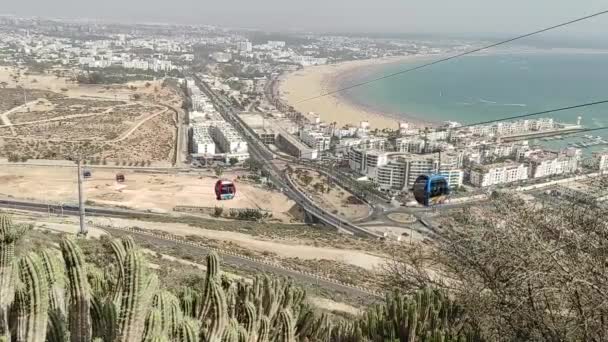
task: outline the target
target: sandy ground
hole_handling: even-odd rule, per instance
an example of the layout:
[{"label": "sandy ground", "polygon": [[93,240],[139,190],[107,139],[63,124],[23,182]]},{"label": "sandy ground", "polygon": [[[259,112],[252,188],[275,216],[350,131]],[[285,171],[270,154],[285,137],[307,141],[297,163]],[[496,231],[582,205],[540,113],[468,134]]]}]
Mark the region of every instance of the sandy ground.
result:
[{"label": "sandy ground", "polygon": [[[73,147],[65,142],[77,143],[81,140],[95,139],[99,152],[94,156],[111,160],[133,162],[149,161],[157,163],[171,162],[173,155],[176,132],[173,112],[157,104],[169,105],[180,110],[182,99],[171,87],[162,87],[163,80],[130,82],[125,84],[99,85],[80,85],[65,77],[57,77],[51,73],[27,75],[25,70],[12,67],[0,67],[0,83],[9,90],[19,87],[34,91],[50,91],[68,98],[52,100],[58,103],[42,103],[19,114],[19,107],[15,113],[10,112],[12,123],[22,125],[0,128],[0,135],[6,136],[0,139],[0,148],[6,144],[15,145],[14,152],[32,158],[50,158],[54,150],[59,154],[70,154]],[[61,107],[54,112],[53,104],[75,101],[88,100],[81,105],[83,112],[76,115],[61,116]],[[100,100],[121,101],[125,103],[101,113],[90,112]],[[50,116],[51,120],[33,120],[38,112],[43,117]],[[34,151],[32,144],[38,144],[39,140],[44,146]],[[21,102],[23,97],[18,97],[7,109]],[[8,115],[3,115],[3,123],[9,124]],[[125,137],[124,141],[111,140],[117,137]],[[89,131],[83,137],[82,130]],[[102,146],[101,140],[107,141]],[[130,106],[136,108],[126,109]]]},{"label": "sandy ground", "polygon": [[246,234],[228,231],[209,230],[178,223],[161,223],[147,222],[125,219],[92,217],[90,220],[99,225],[109,225],[121,227],[131,227],[135,226],[146,229],[166,231],[172,234],[184,236],[193,235],[223,241],[229,241],[244,248],[261,252],[268,251],[274,253],[279,257],[286,258],[297,258],[309,260],[321,259],[337,261],[371,270],[376,269],[386,261],[383,258],[357,250],[322,247],[307,246],[285,241],[276,242],[278,241],[265,240]]},{"label": "sandy ground", "polygon": [[[234,200],[217,202],[213,188],[217,178],[213,176],[204,176],[193,174],[138,173],[125,171],[126,183],[116,183],[115,178],[116,171],[104,169],[93,169],[92,178],[85,181],[86,199],[98,205],[121,206],[136,209],[148,209],[160,212],[171,212],[176,205],[207,207],[223,206],[225,208],[257,208],[271,211],[275,218],[288,221],[292,218],[287,213],[295,203],[279,192],[270,192],[252,185],[237,182],[237,194]],[[33,199],[41,201],[71,203],[77,203],[77,178],[76,169],[67,167],[23,166],[1,164],[0,169],[0,196],[10,196],[23,199]],[[236,179],[236,173],[224,172],[223,179]]]},{"label": "sandy ground", "polygon": [[[33,224],[36,229],[47,229],[70,234],[75,234],[78,230],[78,226],[73,218],[60,219],[56,218],[37,218],[20,216],[13,221],[18,224]],[[355,315],[360,313],[360,309],[352,306],[345,303],[333,301],[329,299],[313,296],[309,296],[308,299],[311,304],[323,309],[330,311],[337,311],[349,313]],[[207,270],[204,265],[181,259],[165,254],[160,254],[160,257],[165,260],[197,268],[203,271]],[[89,233],[87,238],[98,238],[102,235],[106,235],[104,231],[98,228],[93,227],[89,227]],[[243,279],[242,276],[224,271],[223,273],[230,279]],[[142,249],[143,253],[158,257],[159,253],[148,249]],[[159,265],[150,264],[151,268],[157,268]],[[248,278],[243,278],[247,281],[252,281]]]},{"label": "sandy ground", "polygon": [[308,174],[313,177],[313,181],[307,186],[304,185],[296,173],[293,173],[291,177],[296,181],[301,188],[305,189],[306,192],[314,197],[316,203],[320,203],[327,210],[335,214],[350,220],[355,220],[364,218],[369,216],[370,212],[370,207],[365,204],[347,204],[346,199],[353,195],[352,194],[337,184],[333,184],[329,193],[325,192],[321,194],[313,188],[313,184],[320,183],[327,185],[327,177],[323,176],[317,171],[308,170]]},{"label": "sandy ground", "polygon": [[[374,112],[348,102],[336,94],[326,96],[303,102],[300,101],[335,90],[335,80],[343,75],[364,72],[366,67],[403,61],[411,61],[416,59],[423,58],[423,56],[404,56],[360,61],[353,61],[336,64],[307,67],[283,77],[279,88],[280,94],[284,101],[295,107],[299,111],[305,114],[313,112],[319,115],[324,122],[337,122],[339,127],[349,124],[357,125],[362,121],[369,121],[372,128],[388,128],[397,129],[399,120],[386,116],[385,113]],[[407,120],[412,123],[416,123],[415,120]]]},{"label": "sandy ground", "polygon": [[[28,89],[46,90],[56,92],[70,97],[81,98],[102,98],[116,100],[129,101],[134,92],[142,93],[149,93],[154,91],[155,86],[160,87],[161,81],[140,81],[132,82],[122,85],[81,85],[72,81],[65,77],[58,77],[52,74],[32,74],[26,75],[27,72],[13,67],[0,67],[0,82],[6,82],[8,88],[12,88],[18,86]],[[152,83],[151,87],[144,87],[146,82]],[[135,91],[130,89],[129,86],[134,86],[138,88]],[[16,82],[13,75],[19,75]]]}]

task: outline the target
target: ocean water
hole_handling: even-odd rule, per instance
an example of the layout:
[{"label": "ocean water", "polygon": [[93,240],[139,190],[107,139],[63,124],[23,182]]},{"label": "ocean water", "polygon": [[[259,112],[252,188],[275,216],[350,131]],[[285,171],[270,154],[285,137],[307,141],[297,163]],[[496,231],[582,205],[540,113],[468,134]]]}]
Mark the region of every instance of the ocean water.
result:
[{"label": "ocean water", "polygon": [[[437,122],[450,120],[465,123],[472,123],[602,100],[608,100],[608,54],[545,53],[535,52],[531,53],[468,56],[349,90],[343,94],[349,100],[377,111],[391,113],[395,116],[408,117]],[[588,127],[608,126],[608,103],[595,106],[544,115],[540,117],[552,117],[560,121],[574,123],[579,115],[583,117],[582,124]],[[341,86],[406,69],[424,62],[409,62],[409,63],[375,66],[373,71],[367,70],[357,80],[357,74],[344,79]],[[608,136],[608,130],[594,132],[593,135]]]}]

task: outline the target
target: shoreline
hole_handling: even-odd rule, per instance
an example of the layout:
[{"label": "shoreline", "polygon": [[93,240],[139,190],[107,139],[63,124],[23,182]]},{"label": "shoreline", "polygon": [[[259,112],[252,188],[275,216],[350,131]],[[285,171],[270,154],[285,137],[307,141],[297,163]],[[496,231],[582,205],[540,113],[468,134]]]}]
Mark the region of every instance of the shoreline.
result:
[{"label": "shoreline", "polygon": [[436,57],[436,55],[408,55],[366,60],[350,61],[334,64],[306,67],[297,71],[282,75],[279,79],[278,92],[282,101],[304,114],[307,118],[312,118],[311,111],[319,115],[322,121],[329,122],[336,122],[338,127],[342,127],[346,125],[358,126],[361,121],[368,121],[373,129],[382,129],[387,128],[398,129],[400,122],[407,122],[411,125],[421,125],[429,123],[415,118],[377,110],[353,102],[341,94],[333,94],[303,102],[302,100],[335,90],[345,78],[356,79],[366,75],[365,70],[370,73],[375,66],[413,62],[431,57]]},{"label": "shoreline", "polygon": [[[425,55],[411,55],[343,62],[334,64],[306,67],[300,70],[281,75],[277,86],[279,96],[284,103],[290,105],[310,119],[312,117],[308,112],[313,112],[319,115],[322,121],[331,123],[336,121],[338,128],[347,125],[358,126],[361,121],[368,121],[373,129],[382,129],[387,128],[398,129],[399,122],[407,122],[412,127],[431,126],[438,125],[437,121],[427,121],[420,119],[425,113],[410,114],[403,112],[393,112],[377,108],[360,102],[344,93],[337,93],[299,103],[302,100],[330,92],[350,84],[355,84],[364,80],[366,76],[377,72],[377,67],[392,64],[396,64],[442,58],[447,55],[427,54]],[[579,54],[608,54],[608,50],[596,49],[547,48],[543,49],[519,46],[504,50],[475,53],[470,56],[502,55],[507,54],[562,54],[566,53]]]}]

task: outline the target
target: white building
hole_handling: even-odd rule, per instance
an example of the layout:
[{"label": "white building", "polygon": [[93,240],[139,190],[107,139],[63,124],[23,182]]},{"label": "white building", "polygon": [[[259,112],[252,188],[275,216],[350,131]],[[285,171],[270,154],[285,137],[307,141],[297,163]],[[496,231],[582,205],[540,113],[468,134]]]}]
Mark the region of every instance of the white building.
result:
[{"label": "white building", "polygon": [[349,165],[351,169],[365,176],[378,185],[381,190],[406,190],[411,188],[418,177],[422,175],[426,175],[438,172],[446,178],[451,187],[456,187],[462,185],[464,173],[458,166],[458,157],[451,155],[442,155],[442,161],[440,167],[438,157],[433,155],[419,155],[407,153],[387,152],[376,150],[365,150],[354,148],[349,151]]},{"label": "white building", "polygon": [[471,169],[470,174],[470,183],[475,186],[484,187],[515,182],[528,179],[529,168],[523,163],[503,162],[504,163],[499,163],[477,166]]},{"label": "white building", "polygon": [[329,150],[330,146],[331,138],[323,133],[313,131],[306,129],[300,130],[300,138],[305,144],[318,151],[324,151]]},{"label": "white building", "polygon": [[317,58],[310,56],[294,56],[290,59],[294,62],[303,66],[320,65],[327,64],[327,58]]},{"label": "white building", "polygon": [[211,58],[215,60],[216,62],[221,63],[226,63],[231,61],[232,60],[232,56],[230,53],[220,52],[215,52],[211,54]]},{"label": "white building", "polygon": [[593,152],[593,158],[595,162],[597,168],[601,171],[608,170],[608,150],[604,150],[606,151]]},{"label": "white building", "polygon": [[337,146],[336,150],[340,152],[346,152],[350,148],[358,148],[364,150],[378,150],[383,151],[386,149],[386,145],[387,139],[382,137],[369,137],[365,138],[341,138]]},{"label": "white building", "polygon": [[149,68],[156,72],[165,71],[169,71],[173,69],[172,61],[166,60],[153,59],[149,64]]},{"label": "white building", "polygon": [[281,49],[285,47],[286,46],[286,42],[284,41],[268,41],[267,44],[269,46],[272,48],[277,49]]},{"label": "white building", "polygon": [[222,152],[231,154],[244,153],[248,153],[248,148],[247,143],[237,132],[231,124],[225,122],[218,125],[212,126],[210,131],[212,136],[214,140],[222,151]]},{"label": "white building", "polygon": [[148,70],[149,68],[149,62],[145,60],[133,59],[135,60],[128,61],[124,61],[123,63],[123,67],[129,69],[135,69]]},{"label": "white building", "polygon": [[569,148],[558,152],[552,152],[540,150],[530,151],[526,156],[529,161],[530,174],[530,178],[540,178],[555,175],[567,174],[575,172],[578,168],[578,164],[581,158],[581,149]]},{"label": "white building", "polygon": [[247,41],[237,42],[237,50],[244,52],[250,52],[253,50],[253,46],[251,42]]},{"label": "white building", "polygon": [[500,136],[521,134],[533,131],[540,131],[553,129],[556,125],[552,118],[538,118],[540,119],[520,120],[509,122],[500,122],[489,125],[479,125],[470,127],[468,131],[480,136]]},{"label": "white building", "polygon": [[209,132],[210,128],[208,125],[202,126],[196,125],[192,127],[192,136],[193,142],[192,146],[194,154],[214,155],[216,152],[215,144]]}]

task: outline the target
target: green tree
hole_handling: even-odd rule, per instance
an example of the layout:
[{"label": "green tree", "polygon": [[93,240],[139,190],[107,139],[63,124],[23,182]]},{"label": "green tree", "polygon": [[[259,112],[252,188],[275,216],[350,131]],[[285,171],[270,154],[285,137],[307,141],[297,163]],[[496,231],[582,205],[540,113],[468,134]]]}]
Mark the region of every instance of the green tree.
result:
[{"label": "green tree", "polygon": [[219,165],[217,165],[214,169],[215,174],[218,178],[221,177],[224,171],[222,167]]},{"label": "green tree", "polygon": [[239,161],[237,158],[233,157],[232,156],[229,160],[229,164],[232,166],[236,165]]}]

